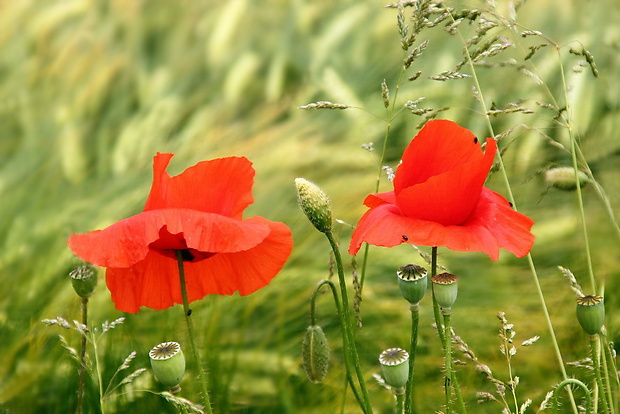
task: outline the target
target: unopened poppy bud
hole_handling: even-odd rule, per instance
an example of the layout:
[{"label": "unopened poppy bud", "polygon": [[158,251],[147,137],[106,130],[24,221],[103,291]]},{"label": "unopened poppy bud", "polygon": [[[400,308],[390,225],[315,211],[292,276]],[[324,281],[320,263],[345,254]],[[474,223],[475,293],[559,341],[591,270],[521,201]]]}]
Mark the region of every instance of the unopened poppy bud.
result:
[{"label": "unopened poppy bud", "polygon": [[329,367],[330,353],[329,347],[326,336],[320,326],[315,325],[307,327],[302,344],[302,363],[307,376],[311,382],[316,383],[322,382],[326,375]]},{"label": "unopened poppy bud", "polygon": [[572,191],[576,190],[578,181],[580,188],[586,185],[590,181],[587,175],[581,171],[577,171],[577,180],[575,176],[575,169],[571,167],[557,167],[547,170],[545,173],[545,179],[548,184],[558,189],[565,191]]},{"label": "unopened poppy bud", "polygon": [[86,264],[73,269],[70,274],[72,286],[75,292],[82,298],[87,298],[92,295],[97,284],[97,273],[93,266]]},{"label": "unopened poppy bud", "polygon": [[397,272],[399,287],[404,298],[412,305],[417,305],[424,296],[427,289],[427,271],[422,267],[414,264],[410,264],[400,268]]},{"label": "unopened poppy bud", "polygon": [[585,332],[591,335],[595,335],[599,333],[604,323],[605,315],[604,301],[601,296],[593,295],[587,295],[577,298],[577,306],[576,310],[578,321]]},{"label": "unopened poppy bud", "polygon": [[398,348],[390,348],[385,350],[380,354],[379,361],[382,368],[382,372],[385,383],[396,389],[400,389],[404,387],[408,381],[409,371],[409,354],[404,349]]},{"label": "unopened poppy bud", "polygon": [[458,290],[457,276],[449,273],[442,273],[432,277],[431,281],[434,285],[434,292],[435,298],[440,307],[445,310],[449,310],[456,301]]},{"label": "unopened poppy bud", "polygon": [[316,185],[302,178],[296,178],[295,181],[298,193],[298,201],[299,205],[312,224],[322,233],[327,233],[331,231],[332,227],[332,211],[331,202],[327,195]]},{"label": "unopened poppy bud", "polygon": [[165,342],[156,346],[150,350],[149,355],[153,372],[158,380],[171,389],[169,390],[174,393],[180,391],[179,385],[184,375],[186,365],[184,355],[179,343],[175,342]]}]

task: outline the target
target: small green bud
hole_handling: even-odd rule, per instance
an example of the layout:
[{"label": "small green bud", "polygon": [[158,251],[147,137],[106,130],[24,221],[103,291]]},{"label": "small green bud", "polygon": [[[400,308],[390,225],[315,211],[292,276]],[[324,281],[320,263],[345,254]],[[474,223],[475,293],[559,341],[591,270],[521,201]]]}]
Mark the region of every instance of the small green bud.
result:
[{"label": "small green bud", "polygon": [[420,266],[412,264],[410,264],[400,268],[397,272],[399,287],[404,298],[412,305],[417,305],[424,296],[426,292],[428,279],[426,269]]},{"label": "small green bud", "polygon": [[302,361],[304,369],[310,381],[314,383],[318,383],[322,382],[326,375],[329,367],[330,353],[329,347],[326,336],[320,326],[314,325],[308,327],[305,333],[302,343]]},{"label": "small green bud", "polygon": [[604,301],[601,296],[593,295],[587,295],[577,298],[577,306],[576,310],[578,321],[585,332],[591,335],[595,335],[599,333],[604,323],[605,315]]},{"label": "small green bud", "polygon": [[331,202],[327,195],[316,185],[302,178],[296,178],[295,181],[298,193],[298,202],[301,209],[315,227],[322,233],[327,233],[331,231],[332,227],[332,213]]},{"label": "small green bud", "polygon": [[458,290],[457,276],[449,273],[442,273],[437,275],[433,276],[431,280],[434,286],[434,292],[435,298],[440,307],[445,310],[449,310],[456,301]]},{"label": "small green bud", "polygon": [[70,274],[72,286],[75,292],[82,298],[87,298],[92,295],[97,284],[97,273],[93,266],[86,264],[73,269]]},{"label": "small green bud", "polygon": [[409,356],[407,352],[400,348],[390,348],[383,351],[380,355],[379,359],[382,369],[383,377],[386,383],[387,384],[396,389],[400,389],[404,387],[408,381],[409,371]]},{"label": "small green bud", "polygon": [[577,171],[577,180],[575,176],[575,169],[571,167],[557,167],[547,170],[545,173],[545,179],[548,184],[558,189],[565,191],[572,191],[576,190],[578,181],[580,188],[584,187],[590,180],[586,174],[581,171]]},{"label": "small green bud", "polygon": [[179,343],[175,342],[165,342],[156,346],[150,350],[149,355],[152,369],[156,377],[160,382],[169,387],[171,392],[175,393],[181,390],[179,385],[184,375],[186,365],[184,355]]}]

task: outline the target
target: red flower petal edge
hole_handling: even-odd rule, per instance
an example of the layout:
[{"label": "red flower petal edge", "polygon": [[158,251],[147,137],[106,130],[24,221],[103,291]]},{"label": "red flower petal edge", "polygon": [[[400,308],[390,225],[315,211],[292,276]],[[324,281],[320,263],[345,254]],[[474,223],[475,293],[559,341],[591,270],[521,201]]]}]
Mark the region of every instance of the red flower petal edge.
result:
[{"label": "red flower petal edge", "polygon": [[209,294],[232,294],[237,291],[244,296],[266,286],[281,269],[289,256],[293,245],[290,231],[286,225],[259,217],[242,220],[243,210],[254,201],[251,194],[254,171],[249,161],[242,157],[230,157],[201,162],[175,177],[168,176],[166,169],[173,154],[157,154],[154,158],[154,175],[153,184],[143,212],[114,224],[105,229],[71,236],[67,245],[81,259],[107,268],[106,281],[117,310],[137,313],[141,306],[157,309],[164,309],[182,301],[176,254],[177,249],[183,251],[186,280],[189,301],[198,300]]},{"label": "red flower petal edge", "polygon": [[369,195],[363,203],[370,208],[360,220],[353,234],[349,250],[349,254],[356,254],[363,242],[380,246],[391,247],[405,242],[416,245],[443,246],[455,251],[481,251],[489,255],[492,260],[498,260],[500,248],[506,249],[521,258],[530,251],[535,237],[530,231],[534,221],[524,215],[513,210],[509,203],[500,195],[484,187],[484,181],[491,167],[496,150],[496,142],[492,139],[487,139],[486,152],[482,152],[478,141],[471,132],[450,121],[437,120],[428,122],[407,148],[394,180],[394,191]]}]

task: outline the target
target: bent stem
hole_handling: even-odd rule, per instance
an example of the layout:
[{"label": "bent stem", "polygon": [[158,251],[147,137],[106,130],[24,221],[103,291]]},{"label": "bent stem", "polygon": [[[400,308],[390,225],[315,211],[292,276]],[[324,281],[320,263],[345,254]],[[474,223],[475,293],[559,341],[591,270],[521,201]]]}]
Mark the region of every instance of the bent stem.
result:
[{"label": "bent stem", "polygon": [[[78,375],[78,391],[77,414],[81,414],[83,411],[84,391],[85,383],[85,361],[87,340],[86,333],[82,333],[81,344],[79,357],[80,365]],[[88,297],[84,297],[86,298],[81,298],[81,322],[83,326],[87,327],[88,319]]]},{"label": "bent stem", "polygon": [[344,350],[345,354],[349,356],[355,370],[363,399],[363,403],[361,407],[365,413],[372,413],[372,409],[368,392],[366,388],[362,370],[360,364],[353,333],[351,329],[351,323],[347,292],[341,255],[337,244],[331,232],[326,232],[325,234],[334,253],[334,257],[336,262],[340,288],[342,305],[343,339],[346,335],[346,340],[348,345]]},{"label": "bent stem", "polygon": [[186,287],[183,260],[183,255],[181,250],[177,250],[176,253],[180,279],[181,290],[183,302],[183,306],[192,352],[199,369],[199,377],[201,386],[203,403],[207,414],[212,414],[212,410],[209,397],[206,376],[198,349],[196,343],[194,333],[193,324],[190,317],[191,313],[189,305]]},{"label": "bent stem", "polygon": [[413,405],[413,379],[417,345],[419,318],[419,304],[411,304],[410,307],[412,321],[410,350],[409,355],[409,373],[404,396],[405,400],[405,413],[410,414],[414,412]]},{"label": "bent stem", "polygon": [[[355,385],[352,374],[351,365],[351,360],[350,356],[346,350],[349,349],[348,340],[348,336],[346,335],[345,326],[346,323],[335,285],[331,280],[324,279],[318,283],[312,295],[310,311],[311,325],[316,325],[316,299],[320,290],[323,285],[328,285],[332,292],[338,315],[342,327],[343,345],[345,359],[344,360],[345,364],[346,380],[349,384],[360,406],[364,407],[364,402]],[[343,405],[344,407],[345,400],[344,395],[346,395],[346,383],[345,386],[345,391],[343,397]]]}]

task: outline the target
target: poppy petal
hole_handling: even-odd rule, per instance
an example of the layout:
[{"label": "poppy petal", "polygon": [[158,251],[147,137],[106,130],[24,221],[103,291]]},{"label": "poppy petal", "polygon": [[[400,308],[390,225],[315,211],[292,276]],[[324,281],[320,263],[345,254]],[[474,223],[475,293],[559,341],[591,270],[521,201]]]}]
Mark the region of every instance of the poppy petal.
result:
[{"label": "poppy petal", "polygon": [[[188,298],[190,302],[201,299],[208,294],[232,294],[237,291],[242,295],[247,295],[267,285],[283,266],[290,254],[293,244],[289,228],[282,223],[272,222],[260,217],[254,217],[253,222],[257,225],[265,226],[270,229],[270,233],[261,243],[246,251],[234,253],[219,253],[199,262],[184,262],[184,266]],[[143,306],[159,310],[167,308],[177,303],[182,303],[177,261],[154,251],[150,251],[145,259],[130,268],[107,268],[106,281],[117,309],[124,312],[136,313]]]},{"label": "poppy petal", "polygon": [[[445,120],[432,120],[427,122],[403,153],[402,162],[397,169],[394,180],[394,188],[397,195],[404,189],[427,181],[430,177],[442,174],[464,164],[482,161],[483,157],[480,144],[472,132],[453,122]],[[487,153],[491,149],[487,148]]]},{"label": "poppy petal", "polygon": [[497,241],[500,247],[511,252],[517,257],[523,257],[530,251],[534,243],[535,237],[530,230],[534,223],[532,219],[514,210],[508,201],[499,194],[487,188],[483,188],[479,202],[475,210],[475,214],[463,225],[468,226],[485,226]]},{"label": "poppy petal", "polygon": [[387,203],[391,204],[395,204],[396,202],[394,191],[389,192],[372,194],[368,195],[364,201],[364,205],[372,208],[379,205]]},{"label": "poppy petal", "polygon": [[534,241],[534,237],[529,230],[534,223],[531,219],[513,210],[503,197],[485,188],[471,218],[459,226],[451,225],[445,226],[436,222],[403,216],[396,205],[384,204],[368,210],[360,220],[352,236],[349,253],[353,255],[359,251],[362,242],[385,247],[392,247],[405,242],[415,245],[436,246],[443,246],[456,251],[480,251],[489,255],[492,260],[499,259],[499,249],[503,248],[521,257],[528,253]]},{"label": "poppy petal", "polygon": [[[269,226],[257,217],[242,221],[215,214],[183,209],[162,209],[144,212],[116,223],[105,229],[71,236],[68,241],[68,245],[75,254],[84,260],[99,266],[119,268],[130,267],[146,258],[152,244],[157,242],[157,249],[178,249],[184,247],[179,245],[179,238],[162,240],[163,234],[181,235],[187,247],[202,252],[217,253],[222,252],[227,253],[248,250],[263,241],[270,231]],[[167,241],[172,244],[167,247],[163,244]],[[160,232],[166,226],[166,232]]]},{"label": "poppy petal", "polygon": [[255,172],[250,161],[244,157],[229,157],[200,162],[176,176],[172,177],[165,171],[173,154],[158,154],[154,158],[153,165],[154,175],[152,187],[144,209],[144,211],[167,208],[182,208],[214,213],[234,218],[241,219],[244,209],[254,202],[251,192]]},{"label": "poppy petal", "polygon": [[[477,203],[487,176],[493,162],[497,147],[494,139],[488,139],[485,155],[479,152],[479,156],[471,157],[473,160],[456,166],[448,171],[432,176],[422,183],[402,189],[396,196],[397,204],[405,215],[415,218],[437,222],[444,225],[457,225],[463,223],[470,215]],[[471,143],[467,145],[476,146]]]}]

